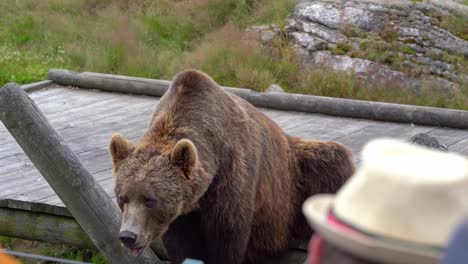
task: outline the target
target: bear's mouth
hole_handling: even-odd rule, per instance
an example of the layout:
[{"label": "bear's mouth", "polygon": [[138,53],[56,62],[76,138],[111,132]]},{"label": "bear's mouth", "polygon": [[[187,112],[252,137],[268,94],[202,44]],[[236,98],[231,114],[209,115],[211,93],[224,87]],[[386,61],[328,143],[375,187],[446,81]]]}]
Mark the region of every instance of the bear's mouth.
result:
[{"label": "bear's mouth", "polygon": [[133,256],[137,257],[141,255],[141,254],[145,248],[145,246],[140,246],[142,247],[133,247],[128,249],[130,254]]}]

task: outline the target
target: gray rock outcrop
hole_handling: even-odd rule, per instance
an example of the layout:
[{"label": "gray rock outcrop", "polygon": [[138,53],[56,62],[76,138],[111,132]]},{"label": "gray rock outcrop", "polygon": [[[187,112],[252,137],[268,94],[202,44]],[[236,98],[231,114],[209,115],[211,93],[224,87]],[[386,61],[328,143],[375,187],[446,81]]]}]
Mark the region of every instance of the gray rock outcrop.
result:
[{"label": "gray rock outcrop", "polygon": [[[462,0],[349,0],[309,0],[298,4],[288,17],[284,32],[291,40],[302,64],[315,64],[328,67],[334,70],[352,71],[361,77],[386,81],[405,87],[418,87],[429,81],[432,85],[449,90],[458,87],[459,83],[468,81],[468,13],[468,5]],[[267,44],[279,29],[259,28],[263,41]],[[454,28],[462,31],[451,30],[451,23],[455,23]]]}]

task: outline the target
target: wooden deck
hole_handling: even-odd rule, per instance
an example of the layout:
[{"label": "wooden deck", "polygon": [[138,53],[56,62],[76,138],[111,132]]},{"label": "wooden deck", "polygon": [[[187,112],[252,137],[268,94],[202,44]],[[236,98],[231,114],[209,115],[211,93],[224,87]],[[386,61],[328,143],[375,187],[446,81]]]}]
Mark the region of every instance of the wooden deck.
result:
[{"label": "wooden deck", "polygon": [[[145,96],[139,96],[55,86],[30,93],[31,97],[90,171],[109,194],[114,198],[110,157],[107,148],[110,137],[114,132],[120,132],[130,139],[135,140],[141,136],[146,129],[155,106],[158,102],[158,98]],[[423,132],[434,136],[451,151],[468,155],[468,130],[452,129],[368,120],[355,119],[296,112],[279,111],[268,109],[262,109],[265,113],[282,127],[287,133],[309,139],[333,140],[346,144],[354,151],[356,162],[359,162],[359,154],[364,144],[373,138],[384,137],[398,138],[407,140],[415,134]],[[0,124],[0,200],[14,200],[60,206],[64,205],[49,186],[2,124]]]}]

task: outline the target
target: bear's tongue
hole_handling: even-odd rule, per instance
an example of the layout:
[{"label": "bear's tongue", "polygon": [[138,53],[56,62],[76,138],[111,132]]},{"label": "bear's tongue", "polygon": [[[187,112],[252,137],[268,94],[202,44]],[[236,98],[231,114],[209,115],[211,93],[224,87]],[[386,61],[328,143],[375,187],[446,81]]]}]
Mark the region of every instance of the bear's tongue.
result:
[{"label": "bear's tongue", "polygon": [[135,248],[129,249],[131,255],[135,256],[136,257],[138,256],[143,252],[144,248],[145,247],[138,247],[140,248]]}]

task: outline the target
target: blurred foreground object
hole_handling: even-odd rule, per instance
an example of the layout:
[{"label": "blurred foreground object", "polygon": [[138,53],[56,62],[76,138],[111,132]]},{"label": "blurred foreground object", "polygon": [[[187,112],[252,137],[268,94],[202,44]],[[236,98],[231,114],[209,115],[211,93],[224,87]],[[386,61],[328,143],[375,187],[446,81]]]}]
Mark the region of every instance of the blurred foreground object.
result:
[{"label": "blurred foreground object", "polygon": [[182,264],[204,264],[204,262],[199,260],[191,259],[188,258],[184,260]]},{"label": "blurred foreground object", "polygon": [[0,247],[0,263],[3,264],[20,264],[20,262],[16,260],[17,259],[13,257],[5,254],[3,250]]},{"label": "blurred foreground object", "polygon": [[[378,139],[367,144],[363,150],[361,166],[347,183],[334,195],[322,194],[311,197],[304,203],[303,211],[314,230],[326,241],[340,249],[356,257],[379,263],[439,263],[443,252],[455,228],[463,219],[467,212],[468,191],[468,162],[465,157],[391,139]],[[311,256],[312,261],[315,256]]]},{"label": "blurred foreground object", "polygon": [[468,222],[466,221],[459,226],[456,230],[452,239],[451,240],[443,257],[442,264],[463,264],[468,263]]}]

